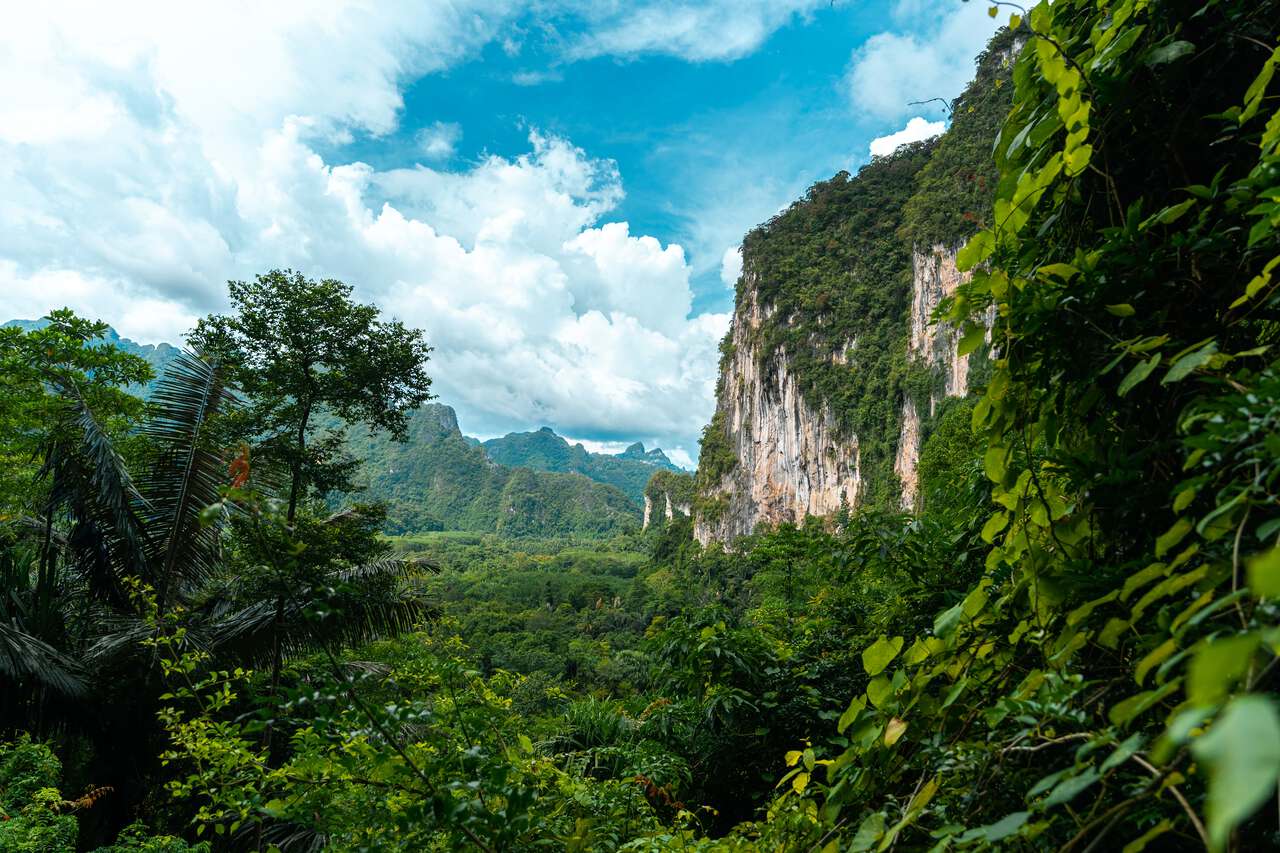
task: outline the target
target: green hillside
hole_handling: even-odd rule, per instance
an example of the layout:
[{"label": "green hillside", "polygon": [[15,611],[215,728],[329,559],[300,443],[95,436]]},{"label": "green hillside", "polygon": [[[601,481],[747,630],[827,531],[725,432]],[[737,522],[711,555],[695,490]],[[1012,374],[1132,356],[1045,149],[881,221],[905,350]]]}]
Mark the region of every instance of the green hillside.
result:
[{"label": "green hillside", "polygon": [[387,501],[389,510],[388,527],[389,532],[417,532],[446,529],[496,533],[508,536],[611,535],[638,526],[640,511],[621,491],[578,474],[509,467],[491,460],[484,449],[461,434],[452,407],[430,403],[410,417],[408,441],[399,444],[382,435],[352,432],[348,450],[365,462],[360,480],[368,487],[362,497]]},{"label": "green hillside", "polygon": [[[163,342],[158,344],[140,344],[128,338],[123,338],[112,328],[108,328],[106,334],[94,344],[107,344],[123,352],[140,357],[150,366],[154,375],[158,378],[181,351],[178,347]],[[48,320],[43,318],[38,320],[13,319],[3,323],[0,328],[17,327],[27,331],[44,328],[48,325]],[[146,387],[131,389],[145,397],[149,395],[152,385],[148,383]]]},{"label": "green hillside", "polygon": [[638,441],[621,453],[614,455],[588,452],[582,444],[571,444],[547,426],[536,431],[510,434],[483,442],[483,446],[491,459],[502,465],[531,468],[541,471],[576,473],[620,489],[637,505],[642,503],[645,486],[656,470],[680,471],[658,447],[648,450]]}]

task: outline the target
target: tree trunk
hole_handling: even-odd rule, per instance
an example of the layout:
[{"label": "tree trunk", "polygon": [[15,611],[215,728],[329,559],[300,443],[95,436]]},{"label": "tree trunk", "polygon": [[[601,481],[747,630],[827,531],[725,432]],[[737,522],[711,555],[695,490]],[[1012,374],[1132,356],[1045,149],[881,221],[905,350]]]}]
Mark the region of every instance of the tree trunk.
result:
[{"label": "tree trunk", "polygon": [[309,396],[303,404],[302,417],[298,428],[297,443],[295,450],[297,455],[291,467],[291,487],[286,519],[287,524],[292,525],[295,519],[297,506],[301,493],[303,456],[306,450],[306,433],[312,406],[311,398]]}]

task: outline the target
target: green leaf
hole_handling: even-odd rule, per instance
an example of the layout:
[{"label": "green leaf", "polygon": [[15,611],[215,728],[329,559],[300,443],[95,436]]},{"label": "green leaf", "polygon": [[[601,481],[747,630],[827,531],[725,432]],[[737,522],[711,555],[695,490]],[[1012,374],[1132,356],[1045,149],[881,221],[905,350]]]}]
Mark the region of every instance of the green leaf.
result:
[{"label": "green leaf", "polygon": [[1008,524],[1010,517],[1008,512],[997,512],[990,517],[982,529],[981,534],[982,540],[988,543],[993,543],[995,538]]},{"label": "green leaf", "polygon": [[1122,397],[1148,377],[1159,364],[1163,357],[1161,353],[1155,353],[1150,359],[1140,362],[1131,369],[1122,380],[1118,389],[1118,395]]},{"label": "green leaf", "polygon": [[913,665],[921,663],[930,656],[930,651],[928,645],[921,638],[917,638],[909,649],[904,657],[903,662],[907,665]]},{"label": "green leaf", "polygon": [[1169,639],[1155,648],[1141,660],[1135,670],[1134,678],[1138,686],[1142,686],[1150,669],[1166,660],[1178,648],[1175,640]]},{"label": "green leaf", "polygon": [[1237,681],[1242,678],[1259,643],[1259,637],[1253,633],[1218,638],[1204,644],[1198,650],[1188,669],[1188,698],[1193,704],[1200,705],[1216,704],[1225,698]]},{"label": "green leaf", "polygon": [[934,623],[934,634],[939,637],[944,638],[953,633],[958,626],[964,614],[962,604],[957,604],[937,616]]},{"label": "green leaf", "polygon": [[1248,584],[1251,591],[1259,597],[1269,598],[1274,597],[1280,597],[1280,548],[1274,548],[1264,554],[1254,557],[1247,562]]},{"label": "green leaf", "polygon": [[1172,821],[1166,818],[1158,823],[1140,837],[1129,843],[1122,849],[1122,853],[1141,853],[1152,840],[1161,835],[1171,830],[1174,827]]},{"label": "green leaf", "polygon": [[1126,317],[1133,316],[1136,312],[1132,305],[1125,303],[1105,305],[1105,310],[1117,317]]},{"label": "green leaf", "polygon": [[957,254],[956,262],[958,270],[962,272],[969,270],[989,257],[995,249],[995,236],[990,230],[983,230],[974,235],[969,241]]},{"label": "green leaf", "polygon": [[1079,269],[1071,264],[1061,263],[1056,263],[1040,266],[1036,273],[1042,277],[1047,277],[1051,276],[1059,278],[1064,281],[1068,281],[1079,273]]},{"label": "green leaf", "polygon": [[985,452],[983,460],[984,469],[989,479],[996,483],[1000,483],[1004,481],[1007,470],[1007,466],[1010,454],[1006,448],[998,446],[992,446]]},{"label": "green leaf", "polygon": [[898,654],[904,645],[904,638],[900,636],[889,639],[883,635],[871,645],[862,651],[862,661],[867,674],[873,676],[879,675]]},{"label": "green leaf", "polygon": [[861,696],[857,696],[851,700],[847,708],[838,721],[837,730],[839,734],[843,734],[857,717],[859,713],[866,708],[867,702],[865,698]]},{"label": "green leaf", "polygon": [[878,676],[870,681],[866,690],[867,696],[873,706],[880,709],[889,699],[893,693],[893,689],[892,684],[889,679],[883,676]]},{"label": "green leaf", "polygon": [[970,830],[960,836],[958,840],[965,843],[976,840],[984,840],[988,842],[994,842],[1002,840],[1017,833],[1028,820],[1030,813],[1024,811],[1013,813],[992,824]]},{"label": "green leaf", "polygon": [[1197,369],[1207,364],[1218,351],[1216,343],[1211,342],[1206,345],[1182,356],[1171,366],[1165,377],[1161,380],[1162,384],[1167,384],[1180,381],[1188,376]]},{"label": "green leaf", "polygon": [[1095,768],[1090,767],[1075,777],[1060,782],[1043,802],[1043,807],[1047,808],[1066,803],[1071,800],[1099,780],[1100,774]]},{"label": "green leaf", "polygon": [[1159,688],[1134,695],[1114,705],[1109,711],[1109,720],[1116,725],[1122,725],[1138,717],[1177,689],[1181,684],[1181,678],[1172,680]]},{"label": "green leaf", "polygon": [[1188,41],[1179,40],[1151,49],[1144,58],[1145,65],[1153,66],[1170,63],[1195,52],[1195,45]]},{"label": "green leaf", "polygon": [[1190,486],[1181,490],[1175,498],[1172,509],[1176,513],[1180,513],[1187,508],[1194,499],[1198,490],[1195,486]]},{"label": "green leaf", "polygon": [[984,342],[986,335],[986,328],[980,324],[966,323],[964,332],[958,345],[957,352],[958,356],[965,356],[974,352]]},{"label": "green leaf", "polygon": [[862,821],[848,849],[860,853],[871,850],[883,835],[885,826],[885,815],[879,811],[869,815]]},{"label": "green leaf", "polygon": [[1145,228],[1152,224],[1171,224],[1179,219],[1193,206],[1197,203],[1198,199],[1193,197],[1177,204],[1166,207],[1143,222],[1141,227]]},{"label": "green leaf", "polygon": [[1165,533],[1158,537],[1155,546],[1155,556],[1161,557],[1180,542],[1193,528],[1192,522],[1184,518],[1179,518]]},{"label": "green leaf", "polygon": [[1213,850],[1224,850],[1232,830],[1264,803],[1272,800],[1280,770],[1280,718],[1270,700],[1257,694],[1234,699],[1214,722],[1208,733],[1192,743],[1192,751],[1197,760],[1208,766],[1209,776],[1206,808],[1207,826]]}]

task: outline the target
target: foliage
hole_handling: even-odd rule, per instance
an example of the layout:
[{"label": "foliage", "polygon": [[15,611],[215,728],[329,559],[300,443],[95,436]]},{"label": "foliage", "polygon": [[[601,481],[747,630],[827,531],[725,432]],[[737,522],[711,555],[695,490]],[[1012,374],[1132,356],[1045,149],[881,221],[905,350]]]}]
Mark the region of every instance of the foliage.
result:
[{"label": "foliage", "polygon": [[328,413],[344,424],[363,424],[404,440],[408,413],[430,398],[430,380],[423,369],[429,350],[420,331],[406,329],[400,321],[381,322],[378,307],[352,302],[350,286],[333,279],[311,280],[296,272],[274,270],[250,282],[228,281],[229,296],[238,313],[203,318],[187,337],[193,346],[229,364],[233,380],[248,400],[242,416],[244,438],[252,439],[256,457],[283,466],[289,477],[287,517],[292,522],[298,505],[312,490],[321,495],[334,490],[350,491],[353,463],[343,457],[341,429],[317,437],[313,417]]},{"label": "foliage", "polygon": [[649,510],[649,525],[664,526],[667,522],[667,513],[669,507],[674,519],[676,514],[689,516],[696,497],[694,476],[684,471],[672,470],[660,470],[652,475],[646,484],[643,495]]},{"label": "foliage", "polygon": [[1026,38],[1026,29],[1005,28],[996,34],[976,61],[976,77],[949,107],[950,123],[927,162],[916,175],[914,190],[904,205],[900,238],[921,251],[935,245],[955,248],[980,228],[989,224],[998,171],[991,155],[992,145],[1009,110],[1012,98],[1010,71],[1016,53],[1015,45]]},{"label": "foliage", "polygon": [[822,785],[784,795],[774,810],[814,816],[806,843],[842,836],[858,850],[895,845],[1030,846],[1066,849],[1117,845],[1260,849],[1275,842],[1274,816],[1253,812],[1274,797],[1279,764],[1271,746],[1280,727],[1273,696],[1275,608],[1268,596],[1276,516],[1273,371],[1267,364],[1277,308],[1267,268],[1279,249],[1269,205],[1280,119],[1262,109],[1275,60],[1275,3],[1123,2],[1104,10],[1085,0],[1062,0],[1030,11],[1030,38],[1014,68],[1015,98],[996,151],[1001,176],[991,226],[971,240],[959,258],[976,273],[950,306],[950,320],[973,324],[995,305],[995,369],[971,416],[984,441],[983,466],[996,506],[981,530],[989,548],[982,577],[926,631],[890,633],[890,651],[863,659],[871,680],[846,708],[838,727],[848,746],[822,755]]},{"label": "foliage", "polygon": [[[110,788],[91,788],[83,795],[72,800],[65,799],[59,790],[63,766],[49,747],[24,735],[13,743],[0,742],[0,850],[15,853],[73,853],[77,848],[78,814],[93,809],[98,800],[113,795]],[[210,853],[208,844],[188,845],[179,838],[168,835],[153,835],[143,825],[135,824],[123,832],[115,844],[97,848],[94,853]]]}]

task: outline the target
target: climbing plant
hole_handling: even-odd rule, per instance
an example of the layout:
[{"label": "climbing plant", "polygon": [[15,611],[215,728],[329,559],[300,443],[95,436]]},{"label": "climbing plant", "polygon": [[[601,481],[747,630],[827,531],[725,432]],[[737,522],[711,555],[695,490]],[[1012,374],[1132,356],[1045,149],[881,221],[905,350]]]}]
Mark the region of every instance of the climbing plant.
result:
[{"label": "climbing plant", "polygon": [[901,839],[946,846],[1034,844],[1037,848],[1140,850],[1148,844],[1205,849],[1260,849],[1277,841],[1274,804],[1280,765],[1280,718],[1275,697],[1280,646],[1280,515],[1276,324],[1280,302],[1280,121],[1275,92],[1278,3],[1056,0],[1026,14],[1027,39],[1013,70],[1015,97],[994,149],[1000,177],[990,223],[960,252],[960,267],[975,272],[946,308],[945,319],[964,324],[961,353],[975,350],[986,334],[981,318],[994,308],[993,373],[971,414],[993,500],[981,534],[990,545],[983,577],[922,636],[884,636],[862,653],[870,682],[838,721],[849,747],[833,755],[797,751],[791,789],[776,808],[811,816],[808,841],[830,849],[888,848]]}]

